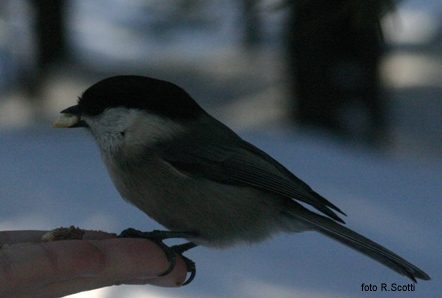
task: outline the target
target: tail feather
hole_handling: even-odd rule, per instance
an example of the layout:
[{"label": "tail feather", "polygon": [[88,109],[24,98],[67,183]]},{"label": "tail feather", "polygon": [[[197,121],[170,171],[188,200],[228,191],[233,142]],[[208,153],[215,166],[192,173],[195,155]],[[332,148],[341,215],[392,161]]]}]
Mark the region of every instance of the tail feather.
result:
[{"label": "tail feather", "polygon": [[406,276],[415,282],[418,279],[427,280],[431,279],[429,275],[417,267],[391,251],[363,236],[345,227],[326,217],[312,212],[298,204],[291,204],[289,214],[297,219],[314,227],[317,231],[350,247],[381,263],[400,274]]}]

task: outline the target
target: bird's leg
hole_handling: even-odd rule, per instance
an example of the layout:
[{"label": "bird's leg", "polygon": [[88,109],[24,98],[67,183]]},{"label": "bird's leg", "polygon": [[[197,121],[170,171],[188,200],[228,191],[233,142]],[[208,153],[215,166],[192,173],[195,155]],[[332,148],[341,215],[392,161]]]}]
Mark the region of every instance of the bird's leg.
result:
[{"label": "bird's leg", "polygon": [[194,262],[186,257],[182,255],[182,253],[196,246],[198,246],[192,242],[185,243],[180,245],[176,245],[171,247],[168,246],[162,241],[166,239],[195,237],[197,235],[191,232],[175,231],[164,231],[156,230],[149,232],[143,232],[130,228],[121,232],[118,237],[123,238],[139,238],[148,239],[156,243],[164,252],[169,263],[169,267],[162,273],[158,276],[164,276],[168,274],[173,270],[176,265],[176,254],[179,254],[183,259],[185,263],[190,276],[182,285],[186,285],[190,283],[194,278],[196,274],[196,267]]}]

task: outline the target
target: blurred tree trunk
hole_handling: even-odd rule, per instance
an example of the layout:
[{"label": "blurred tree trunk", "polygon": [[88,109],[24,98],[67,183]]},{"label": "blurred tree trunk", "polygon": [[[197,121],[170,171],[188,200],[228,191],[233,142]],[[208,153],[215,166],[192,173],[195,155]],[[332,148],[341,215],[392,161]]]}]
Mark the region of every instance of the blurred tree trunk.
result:
[{"label": "blurred tree trunk", "polygon": [[33,0],[32,3],[35,14],[35,30],[36,52],[36,72],[28,81],[27,88],[31,98],[39,98],[41,90],[41,86],[44,82],[50,70],[50,66],[63,60],[66,56],[66,35],[65,12],[66,0]]},{"label": "blurred tree trunk", "polygon": [[252,47],[257,45],[260,43],[262,36],[262,26],[261,19],[257,10],[257,0],[241,0],[242,9],[242,13],[244,18],[244,36],[243,40],[246,47]]},{"label": "blurred tree trunk", "polygon": [[293,95],[293,116],[299,124],[324,128],[338,134],[362,134],[365,140],[377,142],[384,134],[386,127],[386,114],[384,101],[381,95],[379,79],[379,63],[383,52],[380,26],[378,21],[381,1],[333,0],[297,0],[292,3],[288,27],[287,43],[289,66]]}]

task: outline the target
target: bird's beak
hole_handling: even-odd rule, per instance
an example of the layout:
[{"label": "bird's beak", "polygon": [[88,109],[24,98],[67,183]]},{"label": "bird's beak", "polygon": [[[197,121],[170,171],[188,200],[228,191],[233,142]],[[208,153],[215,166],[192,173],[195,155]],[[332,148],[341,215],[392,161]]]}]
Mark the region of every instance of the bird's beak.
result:
[{"label": "bird's beak", "polygon": [[88,127],[88,126],[85,121],[81,119],[81,112],[78,105],[75,105],[63,110],[60,113],[63,115],[60,115],[58,119],[53,123],[53,127],[58,128],[67,128],[84,127]]}]

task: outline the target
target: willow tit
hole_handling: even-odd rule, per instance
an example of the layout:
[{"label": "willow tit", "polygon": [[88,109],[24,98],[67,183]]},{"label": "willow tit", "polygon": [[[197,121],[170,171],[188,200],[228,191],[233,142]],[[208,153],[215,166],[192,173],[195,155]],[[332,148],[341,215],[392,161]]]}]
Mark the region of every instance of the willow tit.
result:
[{"label": "willow tit", "polygon": [[254,243],[280,232],[291,232],[316,231],[340,242],[366,255],[414,281],[418,279],[429,280],[428,274],[386,248],[343,226],[344,222],[338,215],[344,213],[335,205],[317,193],[269,155],[244,140],[226,126],[212,117],[199,106],[186,91],[172,83],[147,77],[135,76],[116,76],[100,81],[87,89],[78,100],[78,104],[63,110],[59,120],[55,122],[55,127],[86,127],[95,138],[108,171],[121,196],[171,231],[189,232],[187,239],[191,242],[189,247],[200,245],[215,247],[226,247],[241,242]]}]

